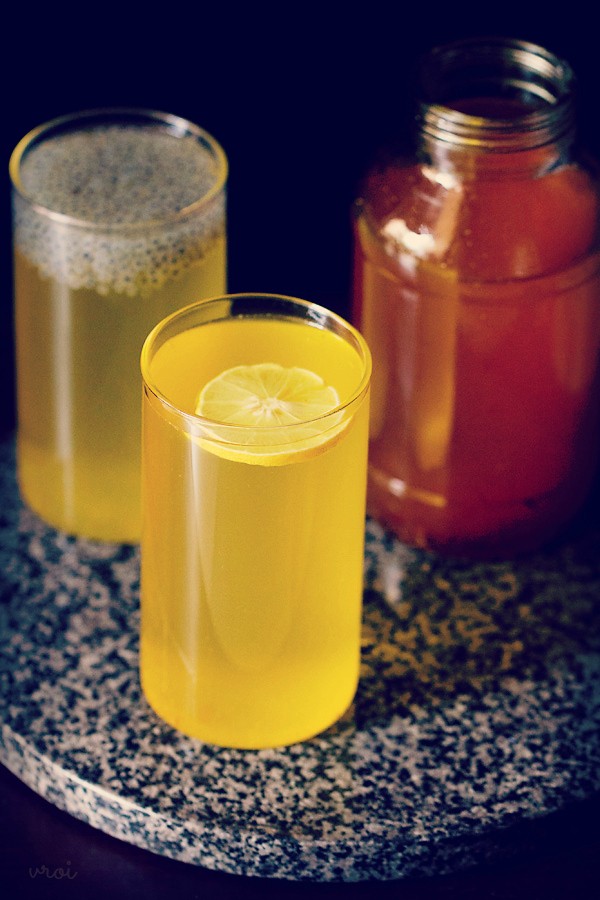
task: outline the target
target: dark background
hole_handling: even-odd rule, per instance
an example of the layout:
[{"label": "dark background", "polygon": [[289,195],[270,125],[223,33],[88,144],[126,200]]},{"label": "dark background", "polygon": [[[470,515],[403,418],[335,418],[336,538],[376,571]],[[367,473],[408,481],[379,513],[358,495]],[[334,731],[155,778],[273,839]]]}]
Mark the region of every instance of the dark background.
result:
[{"label": "dark background", "polygon": [[545,2],[484,3],[476,7],[456,2],[443,5],[362,0],[356,3],[259,2],[208,4],[169,0],[160,6],[133,5],[127,0],[94,7],[82,2],[69,14],[59,2],[13,9],[11,1],[0,60],[4,113],[0,130],[0,158],[4,172],[0,186],[0,376],[2,380],[0,428],[13,425],[12,293],[8,159],[15,144],[31,128],[55,116],[85,108],[112,105],[146,106],[186,117],[207,129],[222,143],[230,162],[228,221],[230,291],[269,291],[296,295],[347,312],[351,268],[350,207],[359,179],[377,147],[406,132],[411,106],[411,80],[416,58],[432,45],[470,35],[501,34],[537,42],[570,60],[580,79],[582,135],[596,153],[600,144],[596,126],[599,84],[597,27],[590,18],[593,7],[579,0],[562,5],[558,17]]},{"label": "dark background", "polygon": [[[4,172],[0,186],[0,438],[14,427],[9,153],[29,129],[55,116],[80,109],[113,105],[150,107],[186,117],[204,127],[222,143],[230,162],[228,201],[229,290],[286,293],[317,301],[348,315],[351,266],[350,207],[361,176],[377,148],[407,131],[410,112],[412,74],[418,55],[435,44],[471,35],[499,34],[537,42],[571,61],[580,81],[580,132],[593,153],[600,156],[600,130],[597,124],[600,45],[591,3],[573,0],[553,12],[547,3],[444,4],[363,1],[359,3],[222,3],[216,11],[201,2],[135,6],[126,1],[94,7],[82,2],[70,13],[58,4],[4,11],[0,70],[3,98],[0,150]],[[131,897],[370,897],[357,885],[342,889],[256,883],[165,861],[96,833],[48,805],[2,769],[0,781],[0,896]],[[583,818],[576,812],[559,821],[554,837],[534,854],[478,874],[373,889],[374,896],[450,898],[579,898],[600,896],[600,829],[597,803]],[[78,881],[51,883],[26,878],[28,866],[65,865],[68,858],[81,874]]]}]

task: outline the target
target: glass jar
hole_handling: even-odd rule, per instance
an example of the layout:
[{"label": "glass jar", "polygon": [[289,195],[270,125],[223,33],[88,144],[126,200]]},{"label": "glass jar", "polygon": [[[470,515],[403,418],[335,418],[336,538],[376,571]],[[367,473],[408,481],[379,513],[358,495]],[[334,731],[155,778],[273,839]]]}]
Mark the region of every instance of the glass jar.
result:
[{"label": "glass jar", "polygon": [[368,510],[406,542],[445,553],[477,558],[501,557],[537,548],[560,530],[580,508],[592,484],[597,461],[600,318],[599,187],[592,165],[580,157],[576,141],[574,75],[569,65],[537,45],[504,38],[462,41],[436,48],[426,56],[421,71],[414,158],[390,157],[371,168],[354,208],[355,262],[353,317],[372,348],[373,369]]}]

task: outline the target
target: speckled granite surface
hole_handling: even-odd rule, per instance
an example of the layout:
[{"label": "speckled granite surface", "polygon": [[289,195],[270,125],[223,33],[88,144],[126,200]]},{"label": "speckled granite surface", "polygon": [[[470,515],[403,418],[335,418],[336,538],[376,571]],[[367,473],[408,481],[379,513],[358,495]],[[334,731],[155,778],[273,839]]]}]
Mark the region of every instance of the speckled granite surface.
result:
[{"label": "speckled granite surface", "polygon": [[554,550],[519,562],[466,566],[406,549],[370,521],[367,526],[362,677],[354,706],[338,724],[316,739],[281,750],[227,751],[183,737],[160,721],[141,696],[137,670],[138,552],[135,548],[73,540],[48,528],[21,504],[16,487],[13,445],[0,446],[0,761],[51,802],[112,835],[161,854],[228,872],[295,879],[330,880],[384,879],[447,872],[507,850],[513,830],[600,790],[600,529],[581,533]]}]

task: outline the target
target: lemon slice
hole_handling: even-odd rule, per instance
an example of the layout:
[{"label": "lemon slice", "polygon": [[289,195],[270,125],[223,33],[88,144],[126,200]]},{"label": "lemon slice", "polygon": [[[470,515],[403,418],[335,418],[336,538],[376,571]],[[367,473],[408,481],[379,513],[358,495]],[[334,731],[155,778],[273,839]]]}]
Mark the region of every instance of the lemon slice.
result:
[{"label": "lemon slice", "polygon": [[339,405],[339,397],[335,388],[326,385],[321,377],[309,370],[297,367],[286,368],[275,363],[263,363],[251,365],[238,366],[225,371],[205,385],[198,398],[196,413],[214,421],[245,426],[270,427],[309,421],[326,414]]},{"label": "lemon slice", "polygon": [[[211,436],[244,446],[243,455],[249,454],[270,457],[289,453],[292,442],[296,451],[311,449],[332,436],[331,429],[339,424],[341,415],[327,416],[341,403],[337,391],[314,372],[300,367],[286,367],[273,363],[261,363],[250,365],[241,365],[226,370],[205,385],[198,397],[195,413],[212,421]],[[222,447],[219,453],[233,459],[240,459],[240,454]],[[250,461],[266,464],[282,464],[284,460],[255,459]],[[227,426],[224,438],[225,429],[219,430],[219,425]]]}]

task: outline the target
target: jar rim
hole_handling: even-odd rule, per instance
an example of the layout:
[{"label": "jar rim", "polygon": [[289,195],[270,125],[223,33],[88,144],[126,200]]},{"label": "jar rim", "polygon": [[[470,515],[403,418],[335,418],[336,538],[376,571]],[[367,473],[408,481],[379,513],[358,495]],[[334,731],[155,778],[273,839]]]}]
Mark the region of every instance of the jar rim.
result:
[{"label": "jar rim", "polygon": [[431,138],[455,145],[471,146],[494,151],[509,151],[534,148],[572,133],[574,123],[575,74],[569,63],[539,45],[518,39],[498,37],[463,39],[434,47],[421,58],[418,71],[419,88],[417,121],[422,133]]}]

